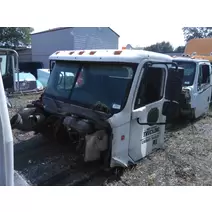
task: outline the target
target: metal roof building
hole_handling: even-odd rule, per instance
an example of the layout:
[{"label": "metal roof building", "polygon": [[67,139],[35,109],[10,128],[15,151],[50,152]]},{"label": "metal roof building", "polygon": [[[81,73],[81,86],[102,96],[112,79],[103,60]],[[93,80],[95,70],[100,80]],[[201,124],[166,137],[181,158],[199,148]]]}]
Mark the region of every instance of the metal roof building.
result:
[{"label": "metal roof building", "polygon": [[119,35],[110,28],[108,27],[62,27],[48,30],[41,32],[31,34],[32,46],[32,61],[37,62],[43,62],[44,68],[48,68],[49,64],[48,57],[53,53],[58,50],[79,50],[84,49],[82,50],[91,49],[117,49],[118,47]]}]

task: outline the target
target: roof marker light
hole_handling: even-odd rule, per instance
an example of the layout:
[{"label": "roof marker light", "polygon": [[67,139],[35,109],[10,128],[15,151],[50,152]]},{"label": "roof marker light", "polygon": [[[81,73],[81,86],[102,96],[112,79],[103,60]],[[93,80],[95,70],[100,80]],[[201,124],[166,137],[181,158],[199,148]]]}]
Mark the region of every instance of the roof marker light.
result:
[{"label": "roof marker light", "polygon": [[81,51],[80,50],[79,55],[81,55],[86,51]]},{"label": "roof marker light", "polygon": [[122,50],[126,50],[127,48],[126,47],[122,47]]},{"label": "roof marker light", "polygon": [[114,51],[114,55],[120,55],[122,52],[123,51]]},{"label": "roof marker light", "polygon": [[56,55],[60,53],[60,51],[58,51],[55,53]]},{"label": "roof marker light", "polygon": [[96,51],[92,51],[88,54],[93,55],[97,52]]},{"label": "roof marker light", "polygon": [[74,54],[74,51],[73,51],[68,54],[70,55]]}]

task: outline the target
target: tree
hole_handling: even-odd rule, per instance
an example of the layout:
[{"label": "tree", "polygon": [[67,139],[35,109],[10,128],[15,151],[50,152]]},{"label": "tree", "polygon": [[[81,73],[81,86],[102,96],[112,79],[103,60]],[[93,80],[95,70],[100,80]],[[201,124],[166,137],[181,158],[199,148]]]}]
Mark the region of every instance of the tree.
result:
[{"label": "tree", "polygon": [[0,46],[3,47],[14,48],[19,47],[23,47],[27,46],[31,44],[31,38],[30,34],[33,30],[33,28],[29,27],[0,27]]},{"label": "tree", "polygon": [[186,42],[187,42],[192,39],[197,38],[203,38],[212,37],[212,27],[185,27],[181,30],[183,30],[184,38]]},{"label": "tree", "polygon": [[185,49],[185,46],[179,46],[173,50],[175,51],[173,52],[178,53],[183,53]]},{"label": "tree", "polygon": [[173,52],[173,49],[174,51],[172,44],[171,46],[170,42],[168,42],[162,41],[164,42],[154,44],[150,46],[144,48],[144,50],[156,52],[163,53],[168,53]]}]

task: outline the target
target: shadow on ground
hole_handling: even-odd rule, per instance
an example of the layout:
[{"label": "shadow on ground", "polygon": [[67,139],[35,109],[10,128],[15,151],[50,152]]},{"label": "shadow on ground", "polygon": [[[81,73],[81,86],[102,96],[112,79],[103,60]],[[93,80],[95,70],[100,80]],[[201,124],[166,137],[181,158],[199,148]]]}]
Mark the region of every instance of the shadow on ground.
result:
[{"label": "shadow on ground", "polygon": [[84,163],[80,154],[76,153],[73,148],[73,146],[68,143],[62,144],[45,139],[40,135],[35,135],[35,136],[27,140],[18,143],[14,145],[14,150],[15,170],[19,173],[32,185],[38,185],[43,186],[47,185],[52,186],[56,185],[60,186],[65,185],[88,185],[99,186],[104,185],[106,181],[120,180],[120,176],[121,176],[124,170],[122,169],[115,169],[108,171],[104,171],[100,170],[100,166],[99,162],[89,163]]}]

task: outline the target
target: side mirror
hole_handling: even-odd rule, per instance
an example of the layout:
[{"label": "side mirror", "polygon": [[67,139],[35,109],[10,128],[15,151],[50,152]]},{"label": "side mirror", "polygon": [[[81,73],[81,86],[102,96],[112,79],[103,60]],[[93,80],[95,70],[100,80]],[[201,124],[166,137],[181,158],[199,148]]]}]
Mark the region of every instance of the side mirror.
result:
[{"label": "side mirror", "polygon": [[162,110],[162,114],[167,117],[168,120],[174,119],[174,118],[178,117],[180,109],[180,105],[178,103],[174,102],[170,102],[166,101],[167,102],[164,102]]},{"label": "side mirror", "polygon": [[203,76],[202,82],[203,84],[208,82],[208,77],[207,76]]},{"label": "side mirror", "polygon": [[184,69],[180,67],[176,68],[171,68],[168,70],[167,85],[166,84],[165,99],[168,100],[164,102],[162,110],[162,114],[167,117],[168,121],[177,117],[179,113],[180,107],[179,103],[180,101],[182,91],[184,74]]},{"label": "side mirror", "polygon": [[179,102],[181,95],[183,84],[184,73],[184,69],[180,67],[176,68],[178,69],[174,68],[170,68],[168,71],[167,84],[166,83],[165,99],[167,100]]},{"label": "side mirror", "polygon": [[55,61],[50,61],[50,71],[54,68],[55,64]]}]

